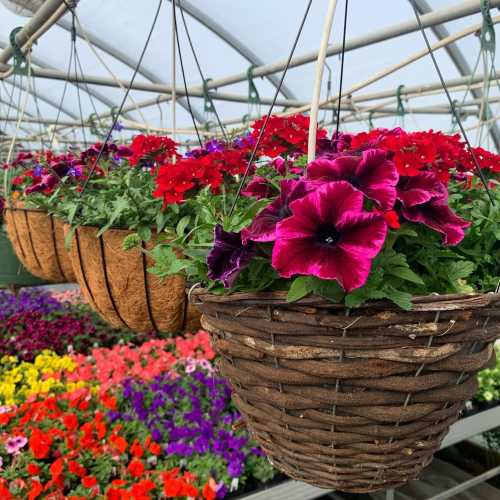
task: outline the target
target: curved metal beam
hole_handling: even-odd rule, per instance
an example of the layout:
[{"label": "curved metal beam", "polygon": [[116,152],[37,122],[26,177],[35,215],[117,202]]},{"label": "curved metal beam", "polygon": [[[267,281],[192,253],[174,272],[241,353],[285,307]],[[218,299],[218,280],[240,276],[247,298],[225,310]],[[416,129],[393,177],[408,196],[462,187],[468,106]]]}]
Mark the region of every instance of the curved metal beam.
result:
[{"label": "curved metal beam", "polygon": [[[109,99],[105,96],[98,92],[92,89],[85,87],[84,85],[78,84],[78,87],[82,90],[89,93],[91,95],[96,99],[109,108],[116,106],[116,103]],[[32,55],[31,59],[33,64],[42,68],[51,69],[58,69],[48,63],[43,59]],[[1,47],[7,45],[5,41],[0,40]],[[130,119],[132,119],[131,115],[125,116]],[[77,85],[76,83],[72,83],[72,85]]]},{"label": "curved metal beam", "polygon": [[[445,49],[461,76],[467,76],[471,75],[472,70],[468,62],[465,58],[462,52],[456,43],[445,46]],[[409,0],[410,4],[414,3],[420,14],[426,14],[432,11],[432,8],[426,0]],[[442,24],[437,24],[430,27],[437,38],[441,40],[450,35],[446,27]],[[500,151],[500,130],[497,124],[495,122],[490,129],[490,133],[494,144],[497,150]],[[472,96],[477,99],[482,99],[483,95],[482,91],[479,89],[471,89]],[[487,105],[488,114],[491,113],[490,107]]]},{"label": "curved metal beam", "polygon": [[[44,102],[55,109],[59,109],[59,103],[54,101],[42,94],[41,96],[37,91],[37,97],[39,100]],[[11,79],[5,79],[4,82],[9,84],[24,91],[27,90],[25,86],[18,83]],[[73,119],[79,118],[73,113],[66,108],[61,105],[61,111],[65,114]],[[3,48],[4,42],[0,41],[0,48]]]},{"label": "curved metal beam", "polygon": [[[183,9],[184,11],[236,51],[252,65],[260,66],[266,63],[238,38],[234,36],[220,24],[200,9],[187,0],[183,0],[179,7]],[[283,83],[280,91],[287,99],[297,99],[294,93]],[[275,75],[266,75],[266,79],[277,89],[279,85],[279,78]],[[170,2],[173,0],[167,0]]]},{"label": "curved metal beam", "polygon": [[[127,55],[116,48],[116,46],[111,45],[94,34],[87,30],[82,31],[78,26],[76,29],[76,33],[78,37],[83,39],[85,38],[84,33],[94,47],[99,49],[133,70],[136,68],[137,62]],[[153,83],[164,83],[158,75],[151,71],[141,66],[138,71],[139,74]],[[58,26],[70,33],[72,28],[71,22],[61,18],[57,23]],[[193,115],[198,122],[202,124],[206,121],[202,113],[192,107]],[[184,97],[177,100],[185,110],[189,112],[189,107]]]}]

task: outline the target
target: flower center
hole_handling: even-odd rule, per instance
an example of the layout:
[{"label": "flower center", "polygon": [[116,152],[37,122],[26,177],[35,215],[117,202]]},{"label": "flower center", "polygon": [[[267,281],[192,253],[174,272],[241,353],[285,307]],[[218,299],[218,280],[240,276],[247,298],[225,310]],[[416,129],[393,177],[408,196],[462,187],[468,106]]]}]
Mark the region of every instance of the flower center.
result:
[{"label": "flower center", "polygon": [[335,245],[340,239],[340,234],[337,230],[334,225],[330,224],[322,224],[317,228],[316,233],[316,237],[320,244],[324,245],[331,246]]}]

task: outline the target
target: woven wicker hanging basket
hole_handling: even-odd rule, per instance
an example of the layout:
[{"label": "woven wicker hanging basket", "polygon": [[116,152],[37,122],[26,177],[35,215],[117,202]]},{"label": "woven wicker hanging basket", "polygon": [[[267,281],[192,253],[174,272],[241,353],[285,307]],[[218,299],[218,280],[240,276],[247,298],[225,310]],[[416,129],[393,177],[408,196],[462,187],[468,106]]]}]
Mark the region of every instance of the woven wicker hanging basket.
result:
[{"label": "woven wicker hanging basket", "polygon": [[[123,250],[122,246],[123,240],[132,231],[115,229],[106,231],[102,236],[97,236],[98,228],[92,227],[77,227],[72,242],[71,256],[77,280],[87,301],[103,319],[116,328],[126,328],[139,333],[162,332],[175,334],[185,330],[193,331],[199,328],[200,315],[193,306],[188,305],[185,289],[185,279],[178,275],[161,280],[147,272],[147,268],[154,264],[139,249]],[[70,230],[66,225],[65,230]]]},{"label": "woven wicker hanging basket", "polygon": [[203,314],[201,325],[210,332],[214,346],[221,357],[221,371],[232,383],[234,401],[246,420],[248,427],[275,467],[291,477],[320,487],[362,493],[397,487],[416,477],[430,462],[450,426],[457,420],[464,403],[476,390],[475,372],[494,362],[493,341],[500,336],[500,294],[436,295],[415,298],[413,310],[408,312],[397,309],[386,303],[373,303],[359,309],[349,311],[342,307],[313,297],[289,305],[282,293],[215,295],[196,288],[190,297]]},{"label": "woven wicker hanging basket", "polygon": [[17,256],[27,270],[35,276],[50,282],[59,283],[74,282],[75,278],[70,257],[64,246],[64,239],[63,222],[42,210],[34,209],[27,209],[20,203],[5,209],[4,218],[8,235]]}]

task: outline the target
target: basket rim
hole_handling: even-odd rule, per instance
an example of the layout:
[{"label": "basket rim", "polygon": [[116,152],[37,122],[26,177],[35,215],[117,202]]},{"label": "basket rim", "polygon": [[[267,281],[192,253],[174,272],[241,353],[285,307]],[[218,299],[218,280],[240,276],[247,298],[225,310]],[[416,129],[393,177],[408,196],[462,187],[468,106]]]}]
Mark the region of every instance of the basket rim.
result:
[{"label": "basket rim", "polygon": [[[343,304],[333,303],[322,297],[316,295],[312,295],[293,302],[287,302],[287,291],[257,292],[237,292],[225,295],[215,294],[200,286],[194,285],[188,291],[189,301],[195,305],[200,303],[239,304],[243,306],[255,306],[316,307],[321,309],[340,310],[350,309]],[[496,292],[472,293],[465,293],[445,294],[441,295],[436,293],[412,297],[413,308],[409,311],[405,311],[389,300],[369,301],[354,309],[367,309],[394,310],[406,312],[425,311],[442,311],[462,309],[474,309],[486,307],[500,303],[500,293]]]}]

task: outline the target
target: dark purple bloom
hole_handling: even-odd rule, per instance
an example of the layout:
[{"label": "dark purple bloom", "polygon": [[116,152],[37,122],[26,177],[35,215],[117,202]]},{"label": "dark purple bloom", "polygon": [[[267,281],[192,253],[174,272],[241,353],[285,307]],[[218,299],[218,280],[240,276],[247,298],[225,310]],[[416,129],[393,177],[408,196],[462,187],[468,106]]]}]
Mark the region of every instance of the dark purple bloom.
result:
[{"label": "dark purple bloom", "polygon": [[250,133],[245,135],[238,137],[234,139],[233,144],[236,149],[241,149],[250,148],[254,146],[255,144],[255,140],[251,134]]},{"label": "dark purple bloom", "polygon": [[33,170],[33,176],[36,177],[41,177],[41,176],[43,172],[43,166],[40,164],[36,164]]},{"label": "dark purple bloom", "polygon": [[382,210],[387,211],[393,208],[396,198],[396,188],[399,178],[396,166],[387,156],[386,152],[380,149],[370,149],[362,152],[361,156],[347,155],[338,156],[334,159],[320,158],[310,163],[307,167],[307,179],[314,181],[330,182],[343,180],[347,181],[369,198],[377,202]]},{"label": "dark purple bloom", "polygon": [[221,225],[216,225],[215,232],[214,245],[208,255],[207,259],[208,269],[208,277],[213,280],[220,280],[226,288],[231,288],[234,284],[241,271],[248,265],[254,254],[253,246],[253,242],[242,243],[241,233],[229,232],[224,231]]},{"label": "dark purple bloom", "polygon": [[286,179],[281,181],[280,186],[280,196],[263,209],[255,218],[249,227],[242,230],[242,240],[246,242],[250,241],[263,242],[275,241],[276,237],[276,226],[278,222],[291,215],[289,206],[293,201],[301,198],[314,189],[314,185],[303,181]]},{"label": "dark purple bloom", "polygon": [[217,152],[223,152],[225,147],[223,142],[215,139],[214,139],[205,143],[205,148],[208,153]]}]

